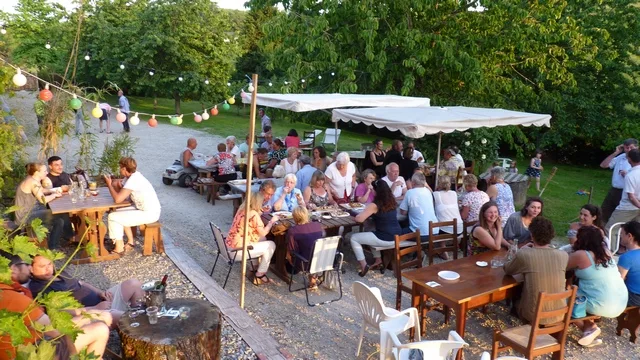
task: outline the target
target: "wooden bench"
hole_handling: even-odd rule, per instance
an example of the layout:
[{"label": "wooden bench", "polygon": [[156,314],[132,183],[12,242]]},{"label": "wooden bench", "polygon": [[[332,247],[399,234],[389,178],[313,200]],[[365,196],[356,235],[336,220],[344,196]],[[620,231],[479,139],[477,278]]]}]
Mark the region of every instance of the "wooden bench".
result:
[{"label": "wooden bench", "polygon": [[638,330],[640,327],[640,307],[636,306],[628,306],[625,310],[617,319],[617,323],[616,333],[618,336],[622,336],[622,329],[628,329],[630,333],[630,337],[629,339],[632,343],[636,342]]},{"label": "wooden bench", "polygon": [[164,247],[162,239],[161,230],[161,226],[162,226],[160,222],[156,222],[149,224],[144,224],[139,226],[140,231],[144,238],[143,255],[148,256],[152,254],[153,250],[153,244],[155,244],[156,252],[159,253],[164,253]]}]

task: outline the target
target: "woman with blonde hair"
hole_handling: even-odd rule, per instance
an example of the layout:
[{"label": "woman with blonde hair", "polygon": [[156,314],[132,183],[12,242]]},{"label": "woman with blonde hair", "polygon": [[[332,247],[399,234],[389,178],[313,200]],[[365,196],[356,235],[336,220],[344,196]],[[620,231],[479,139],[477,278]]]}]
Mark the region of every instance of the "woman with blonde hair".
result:
[{"label": "woman with blonde hair", "polygon": [[[433,194],[434,198],[434,208],[439,222],[457,220],[457,233],[461,234],[463,230],[463,223],[458,206],[457,193],[451,190],[451,186],[450,177],[446,176],[442,176],[438,178],[438,182],[436,190]],[[451,234],[453,233],[453,226],[449,226],[445,227],[439,227],[440,231]]]},{"label": "woman with blonde hair", "polygon": [[[260,192],[255,192],[251,194],[248,213],[246,213],[249,218],[249,228],[247,234],[247,245],[252,245],[251,256],[260,256],[260,263],[256,272],[255,277],[265,283],[274,282],[266,276],[269,266],[271,258],[275,251],[275,242],[266,239],[266,235],[270,232],[272,227],[279,219],[275,214],[265,226],[261,218],[262,211],[263,197]],[[231,248],[243,248],[246,200],[240,207],[234,218],[226,240],[227,246]],[[237,261],[242,255],[242,251],[237,251],[235,256]]]},{"label": "woman with blonde hair", "polygon": [[503,236],[500,217],[497,204],[492,201],[486,202],[488,203],[483,204],[479,212],[479,223],[473,226],[470,232],[471,238],[468,244],[468,254],[475,255],[490,250],[499,251],[503,246],[509,248],[510,244],[505,240]]},{"label": "woman with blonde hair", "polygon": [[[316,241],[323,236],[323,232],[322,225],[318,222],[309,222],[309,213],[307,209],[303,207],[298,207],[293,210],[293,218],[296,224],[288,230],[286,236],[288,247],[291,252],[295,252],[299,254],[304,258],[310,261],[313,254]],[[313,289],[317,288],[315,276],[309,275],[309,288]],[[295,268],[294,273],[301,268],[302,264],[297,262],[295,257],[291,256],[294,263],[292,264]]]},{"label": "woman with blonde hair", "polygon": [[486,203],[490,201],[489,196],[484,192],[479,190],[477,186],[478,184],[478,180],[476,176],[472,174],[464,176],[463,183],[466,193],[463,197],[461,215],[462,219],[468,222],[478,221],[479,217],[480,208]]},{"label": "woman with blonde hair", "polygon": [[333,199],[329,194],[329,192],[326,187],[325,179],[325,175],[322,171],[318,170],[313,173],[313,174],[309,183],[309,186],[304,189],[303,198],[309,209],[313,210],[319,207],[323,207],[329,205],[333,205],[336,203]]},{"label": "woman with blonde hair", "polygon": [[287,150],[287,157],[281,160],[280,164],[285,170],[285,174],[295,174],[300,168],[298,157],[299,153],[298,149],[294,147],[289,147]]}]

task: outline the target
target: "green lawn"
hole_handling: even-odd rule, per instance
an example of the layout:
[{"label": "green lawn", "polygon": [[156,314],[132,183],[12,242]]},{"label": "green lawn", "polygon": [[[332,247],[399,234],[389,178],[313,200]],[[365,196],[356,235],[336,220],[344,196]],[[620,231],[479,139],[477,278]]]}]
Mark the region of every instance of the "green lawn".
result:
[{"label": "green lawn", "polygon": [[[181,102],[181,109],[184,116],[182,126],[202,130],[209,133],[225,137],[231,135],[238,137],[240,142],[244,142],[244,138],[249,130],[249,115],[250,109],[248,105],[243,108],[233,105],[229,111],[223,111],[219,106],[219,114],[199,123],[195,123],[193,112],[202,113],[202,108],[200,102]],[[157,109],[153,110],[153,99],[149,98],[132,96],[128,98],[132,110],[148,113],[169,114],[174,113],[174,101],[170,99],[158,99]],[[371,143],[377,136],[348,131],[343,129],[339,138],[338,146],[339,150],[359,150],[362,143]],[[275,136],[284,138],[291,128],[295,128],[301,138],[304,130],[309,131],[317,128],[323,130],[327,128],[314,126],[301,122],[292,123],[287,120],[272,119],[273,132]],[[117,96],[111,96],[104,100],[112,104],[118,104]],[[165,116],[156,118],[159,122],[169,124],[169,119]],[[256,129],[259,134],[260,121],[256,114]],[[316,144],[324,138],[324,133],[316,140]],[[140,115],[141,120],[145,121],[150,117]],[[383,139],[386,144],[390,144],[390,139]]]}]

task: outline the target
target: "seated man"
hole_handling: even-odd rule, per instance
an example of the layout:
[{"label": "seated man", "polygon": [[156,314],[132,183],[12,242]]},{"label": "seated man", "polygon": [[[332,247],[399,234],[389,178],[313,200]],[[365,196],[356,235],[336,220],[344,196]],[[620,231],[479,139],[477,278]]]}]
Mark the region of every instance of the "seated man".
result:
[{"label": "seated man", "polygon": [[[520,249],[513,260],[504,265],[504,272],[509,275],[520,274],[524,275],[524,283],[520,300],[517,305],[517,312],[520,317],[530,322],[534,319],[538,294],[543,291],[549,293],[557,293],[565,291],[565,276],[568,260],[568,253],[552,248],[549,245],[555,234],[552,222],[541,216],[537,216],[531,222],[529,229],[533,242]],[[559,321],[559,318],[548,318],[541,320],[542,325]],[[559,301],[555,308],[560,308],[567,305]],[[548,307],[545,311],[554,310]]]},{"label": "seated man", "polygon": [[186,148],[181,152],[180,157],[180,161],[186,173],[198,173],[197,168],[193,167],[189,162],[195,155],[193,151],[197,148],[197,140],[193,137],[188,139]]},{"label": "seated man", "polygon": [[[141,287],[143,285],[137,279],[129,279],[104,291],[99,289],[88,283],[72,278],[64,270],[46,289],[45,287],[54,276],[55,272],[54,265],[52,261],[41,255],[36,255],[33,260],[31,271],[32,278],[28,285],[35,297],[41,292],[47,293],[51,291],[71,291],[75,299],[89,309],[126,311],[129,305],[136,306],[144,296],[144,292]],[[116,313],[118,316],[122,313]]]},{"label": "seated man", "polygon": [[64,168],[62,160],[59,156],[52,156],[48,158],[48,163],[49,171],[47,176],[51,181],[52,187],[60,187],[64,185],[70,186],[72,182],[71,176],[68,173],[64,172]]},{"label": "seated man", "polygon": [[[238,147],[240,151],[240,154],[242,158],[247,158],[248,156],[247,157],[249,150],[250,138],[249,134],[247,134],[245,140],[246,141],[238,146]],[[258,145],[254,143],[253,147],[253,151],[256,152],[258,149]]]},{"label": "seated man", "polygon": [[[43,337],[52,338],[60,337],[60,332],[53,330],[42,333],[36,330],[34,322],[38,323],[37,328],[51,325],[50,318],[46,315],[41,307],[31,305],[33,298],[30,291],[19,284],[20,279],[28,278],[29,266],[20,257],[2,252],[3,256],[9,259],[9,265],[11,272],[12,285],[5,284],[0,282],[0,310],[18,313],[22,313],[29,308],[33,309],[22,319],[30,334],[22,344],[34,344]],[[109,327],[103,321],[93,321],[90,317],[83,316],[75,316],[72,320],[82,331],[72,344],[68,337],[63,337],[56,346],[56,358],[65,359],[69,358],[71,354],[77,353],[86,348],[87,353],[92,353],[100,358],[104,352],[109,336]],[[0,339],[0,360],[16,359],[16,347],[12,346],[11,339],[8,335],[2,335]]]},{"label": "seated man", "polygon": [[269,152],[274,150],[273,145],[273,135],[269,132],[267,133],[265,133],[264,138],[265,136],[265,141],[261,144],[261,148],[267,149]]},{"label": "seated man", "polygon": [[387,175],[381,179],[386,182],[389,186],[395,198],[398,202],[402,201],[407,191],[407,186],[405,180],[402,176],[399,176],[399,165],[393,162],[387,165],[385,169]]},{"label": "seated man", "polygon": [[[406,216],[408,215],[410,232],[420,231],[421,238],[421,242],[428,244],[429,230],[429,226],[430,222],[438,222],[435,211],[432,191],[428,188],[424,174],[417,172],[412,175],[412,180],[414,187],[406,192],[406,194],[399,207],[400,214]],[[432,229],[436,235],[439,233],[439,228]]]},{"label": "seated man", "polygon": [[266,180],[260,185],[259,191],[263,197],[263,201],[262,208],[263,212],[270,213],[271,207],[269,204],[271,199],[274,195],[276,190],[276,184],[271,180]]}]

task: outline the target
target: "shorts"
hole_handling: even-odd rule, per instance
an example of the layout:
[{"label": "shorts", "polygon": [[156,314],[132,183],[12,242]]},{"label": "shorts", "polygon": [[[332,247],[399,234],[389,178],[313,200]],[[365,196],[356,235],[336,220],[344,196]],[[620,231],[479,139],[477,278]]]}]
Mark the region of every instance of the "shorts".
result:
[{"label": "shorts", "polygon": [[98,119],[101,120],[109,120],[108,113],[106,109],[102,109],[102,116]]},{"label": "shorts", "polygon": [[112,297],[111,310],[126,311],[128,310],[128,305],[126,301],[122,298],[121,284],[119,284],[114,286],[107,290],[107,292],[111,293]]}]

